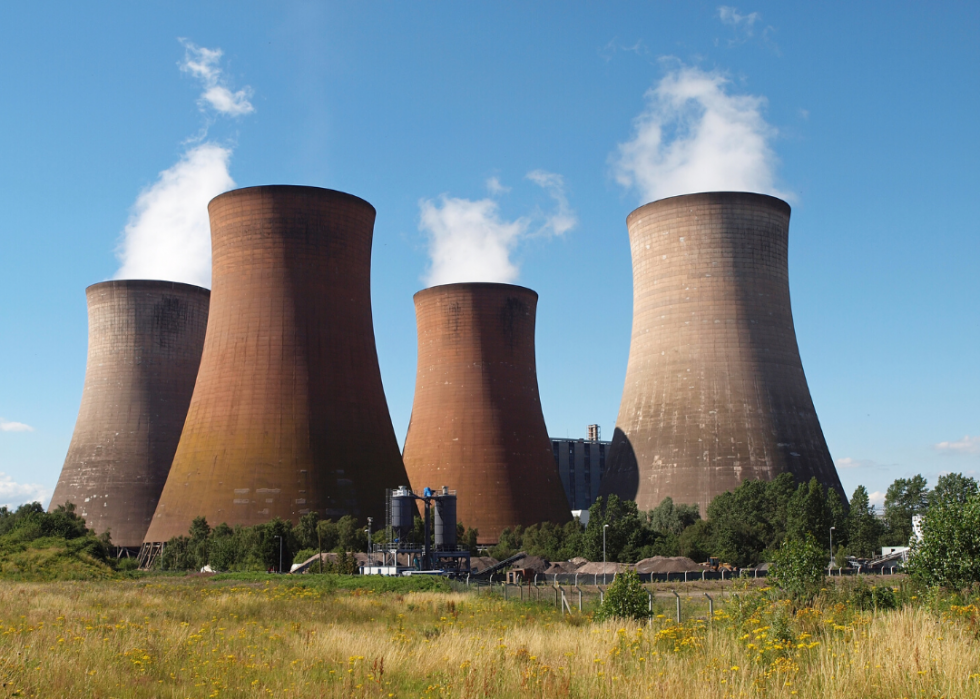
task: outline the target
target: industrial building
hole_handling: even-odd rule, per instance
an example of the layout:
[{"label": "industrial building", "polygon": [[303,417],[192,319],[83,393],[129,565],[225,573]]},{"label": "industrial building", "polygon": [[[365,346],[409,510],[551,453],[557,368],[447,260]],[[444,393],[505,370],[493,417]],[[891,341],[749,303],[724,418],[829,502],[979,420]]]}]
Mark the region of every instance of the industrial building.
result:
[{"label": "industrial building", "polygon": [[812,477],[844,495],[809,393],[798,349],[791,309],[787,259],[790,206],[777,198],[754,193],[716,192],[671,197],[638,208],[627,217],[634,272],[633,328],[623,396],[600,492],[635,500],[640,510],[654,509],[668,495],[677,503],[698,504],[703,515],[712,499],[747,479],[769,479],[788,471],[804,482]]},{"label": "industrial building", "polygon": [[99,533],[109,532],[115,547],[140,548],[168,474],[188,409],[200,363],[208,316],[210,291],[192,285],[162,281],[120,280],[98,283],[86,288],[89,325],[87,364],[81,404],[70,446],[50,504],[52,509],[67,502],[73,503],[90,528]]},{"label": "industrial building", "polygon": [[187,533],[193,518],[204,515],[210,523],[253,525],[278,517],[295,522],[308,511],[333,518],[348,514],[382,521],[385,512],[382,490],[408,481],[391,422],[378,365],[371,309],[370,268],[375,209],[368,202],[346,193],[312,187],[266,186],[233,190],[214,198],[209,205],[212,238],[213,282],[210,315],[198,379],[170,474],[145,539],[149,544]]},{"label": "industrial building", "polygon": [[411,420],[404,447],[404,462],[413,488],[418,489],[431,484],[446,485],[458,492],[458,520],[468,527],[478,528],[480,543],[495,543],[504,528],[547,521],[562,523],[570,521],[570,508],[563,492],[541,408],[536,371],[534,340],[537,294],[529,289],[508,284],[463,283],[437,286],[419,292],[414,296],[418,331],[417,380]]},{"label": "industrial building", "polygon": [[610,442],[600,441],[599,425],[589,425],[587,439],[564,439],[552,438],[551,442],[553,454],[565,492],[570,510],[587,510],[595,501],[600,491],[600,483],[606,467],[606,463]]}]

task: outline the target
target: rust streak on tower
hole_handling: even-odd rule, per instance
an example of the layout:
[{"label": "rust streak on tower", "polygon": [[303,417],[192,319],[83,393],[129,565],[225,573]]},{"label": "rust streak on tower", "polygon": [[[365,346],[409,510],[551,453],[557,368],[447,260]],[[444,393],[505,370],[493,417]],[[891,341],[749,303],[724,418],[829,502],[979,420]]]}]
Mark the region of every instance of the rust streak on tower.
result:
[{"label": "rust streak on tower", "polygon": [[82,401],[68,453],[51,502],[51,508],[71,501],[96,533],[110,532],[114,546],[139,548],[167,478],[185,420],[201,358],[208,315],[209,291],[192,285],[163,281],[120,280],[95,284],[86,289],[89,320],[88,356]]},{"label": "rust streak on tower", "polygon": [[480,543],[494,543],[504,528],[546,521],[562,523],[571,519],[543,417],[537,383],[534,342],[537,293],[524,287],[491,283],[462,283],[437,286],[419,292],[414,296],[418,329],[418,368],[413,410],[404,450],[404,461],[414,488],[447,486],[458,491],[458,521],[478,529]]},{"label": "rust streak on tower", "polygon": [[204,515],[210,524],[253,525],[278,517],[296,522],[306,512],[317,511],[321,517],[370,516],[383,521],[385,488],[405,483],[406,476],[389,415],[377,358],[370,299],[370,263],[375,210],[369,203],[346,193],[312,187],[265,186],[235,190],[218,196],[209,203],[212,236],[213,282],[211,311],[199,376],[171,472],[145,541],[156,543],[187,532],[193,518]]},{"label": "rust streak on tower", "polygon": [[805,481],[813,477],[844,495],[812,402],[799,354],[791,310],[787,259],[790,206],[775,197],[751,193],[717,192],[671,197],[638,208],[627,217],[634,271],[634,321],[624,392],[601,492],[635,500],[641,510],[652,509],[667,495],[679,503],[699,504],[703,516],[711,499],[748,479],[771,479],[786,471]]}]

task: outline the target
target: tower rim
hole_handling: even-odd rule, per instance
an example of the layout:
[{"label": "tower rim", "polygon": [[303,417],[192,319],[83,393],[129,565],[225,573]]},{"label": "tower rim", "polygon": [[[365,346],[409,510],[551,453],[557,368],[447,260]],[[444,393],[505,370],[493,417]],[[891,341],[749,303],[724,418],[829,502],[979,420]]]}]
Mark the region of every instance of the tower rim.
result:
[{"label": "tower rim", "polygon": [[377,210],[371,203],[360,197],[343,191],[309,185],[270,184],[266,185],[257,185],[233,189],[222,193],[211,199],[208,204],[209,213],[213,205],[220,200],[251,196],[263,193],[281,193],[290,192],[311,194],[316,193],[326,196],[344,198],[369,208],[376,214]]},{"label": "tower rim", "polygon": [[647,210],[676,203],[683,199],[712,198],[733,199],[740,198],[757,200],[761,203],[765,203],[776,208],[784,209],[788,217],[793,209],[787,201],[775,196],[756,192],[732,190],[693,192],[662,198],[649,202],[638,207],[628,214],[626,218],[627,226],[631,226],[631,221]]},{"label": "tower rim", "polygon": [[86,295],[102,289],[115,288],[155,291],[163,290],[167,288],[195,293],[203,292],[210,295],[210,289],[189,283],[169,280],[137,279],[113,279],[91,284],[85,288]]},{"label": "tower rim", "polygon": [[413,296],[413,300],[417,301],[425,297],[443,292],[454,290],[472,290],[474,291],[482,289],[490,291],[498,291],[511,290],[517,292],[531,293],[536,299],[539,296],[537,292],[531,288],[515,284],[496,282],[456,282],[452,283],[436,285],[425,288],[417,292]]}]

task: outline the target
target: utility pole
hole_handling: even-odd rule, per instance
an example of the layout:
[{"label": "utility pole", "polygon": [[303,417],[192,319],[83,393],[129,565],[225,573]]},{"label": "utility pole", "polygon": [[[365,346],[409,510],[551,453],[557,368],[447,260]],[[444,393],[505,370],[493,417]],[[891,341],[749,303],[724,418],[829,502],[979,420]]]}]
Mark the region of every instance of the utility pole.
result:
[{"label": "utility pole", "polygon": [[603,567],[604,585],[606,581],[606,564],[607,560],[606,551],[606,531],[610,525],[604,523],[603,528]]},{"label": "utility pole", "polygon": [[275,538],[279,539],[279,573],[282,574],[282,567],[283,547],[282,536],[276,534]]}]

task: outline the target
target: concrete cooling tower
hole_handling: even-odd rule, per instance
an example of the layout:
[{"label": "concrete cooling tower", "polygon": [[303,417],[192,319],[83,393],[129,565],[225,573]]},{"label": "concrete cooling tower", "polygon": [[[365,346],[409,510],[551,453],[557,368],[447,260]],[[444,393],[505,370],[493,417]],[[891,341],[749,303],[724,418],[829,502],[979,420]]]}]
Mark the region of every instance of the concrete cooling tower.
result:
[{"label": "concrete cooling tower", "polygon": [[175,282],[125,280],[98,283],[86,289],[89,319],[88,359],[81,406],[68,453],[50,507],[72,502],[90,527],[100,534],[109,530],[114,546],[140,548],[168,474],[188,409],[201,357],[208,315],[209,290]]},{"label": "concrete cooling tower", "polygon": [[253,525],[278,517],[295,522],[311,510],[331,519],[347,514],[384,521],[384,492],[407,481],[387,406],[377,358],[370,299],[370,266],[375,209],[367,202],[345,193],[311,187],[267,186],[233,190],[210,201],[213,270],[212,305],[199,375],[171,472],[145,541],[158,543],[187,532],[194,517],[203,516],[212,524]]},{"label": "concrete cooling tower", "polygon": [[413,488],[448,486],[457,491],[458,521],[478,529],[480,543],[495,543],[504,528],[547,521],[562,523],[569,521],[570,513],[545,425],[537,385],[534,340],[537,293],[524,287],[491,283],[464,283],[435,286],[414,295],[418,329],[418,366],[413,410],[404,450],[404,460]]},{"label": "concrete cooling tower", "polygon": [[650,203],[633,211],[627,218],[634,270],[634,313],[631,345],[623,396],[601,492],[635,500],[642,511],[656,507],[668,495],[677,503],[698,504],[703,517],[712,498],[748,479],[770,479],[788,471],[804,482],[813,477],[844,495],[811,399],[798,350],[791,310],[787,259],[790,206],[776,198],[752,193],[718,192],[678,196]]}]

